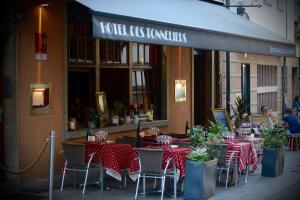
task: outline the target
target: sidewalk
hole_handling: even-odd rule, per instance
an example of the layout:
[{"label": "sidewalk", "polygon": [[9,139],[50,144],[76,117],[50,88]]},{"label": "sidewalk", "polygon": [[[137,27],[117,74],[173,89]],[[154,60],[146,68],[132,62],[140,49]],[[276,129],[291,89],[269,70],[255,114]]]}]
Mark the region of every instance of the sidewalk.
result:
[{"label": "sidewalk", "polygon": [[[216,189],[216,194],[208,200],[223,200],[227,199],[234,200],[300,200],[300,150],[292,152],[286,151],[285,154],[285,163],[284,174],[278,177],[273,178],[269,177],[262,177],[260,174],[261,165],[259,165],[255,173],[250,173],[248,179],[248,183],[244,183],[245,176],[241,176],[239,180],[240,184],[236,187],[232,186],[226,190],[224,186],[218,186]],[[121,189],[115,186],[118,184],[122,184],[116,180],[108,178],[107,183],[108,186],[113,186],[110,191],[100,192],[100,188],[95,185],[87,185],[86,194],[82,196],[82,188],[65,187],[63,192],[60,192],[59,189],[55,189],[53,193],[54,200],[95,200],[93,199],[101,200],[132,200],[134,197],[136,183],[128,179],[128,184],[126,189]],[[36,194],[36,197],[29,198],[4,198],[7,199],[23,199],[21,200],[30,199],[34,200],[41,199],[47,199],[48,192]],[[160,199],[160,194],[148,194],[145,199],[150,200]],[[171,200],[172,198],[165,196],[165,200]],[[176,199],[183,200],[182,196],[180,196]],[[143,199],[141,195],[138,199]]]}]

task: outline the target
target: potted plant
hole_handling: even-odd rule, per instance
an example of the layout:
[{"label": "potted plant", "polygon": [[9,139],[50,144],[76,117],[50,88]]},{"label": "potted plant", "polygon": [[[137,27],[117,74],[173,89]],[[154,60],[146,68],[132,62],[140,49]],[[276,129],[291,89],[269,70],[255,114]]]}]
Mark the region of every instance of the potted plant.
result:
[{"label": "potted plant", "polygon": [[235,114],[235,126],[236,128],[240,127],[241,123],[246,120],[246,119],[248,115],[246,113],[247,104],[245,100],[239,96],[238,96],[235,101],[236,110],[233,109]]},{"label": "potted plant", "polygon": [[209,128],[207,132],[201,128],[193,128],[191,132],[190,137],[192,139],[193,151],[187,155],[186,165],[186,169],[183,199],[194,200],[200,200],[209,198],[215,194],[216,180],[216,175],[217,159],[214,158],[213,154],[214,150],[213,147],[215,144],[224,142],[223,138],[221,134],[221,129],[222,125],[220,125],[210,122]]},{"label": "potted plant", "polygon": [[280,125],[276,125],[272,128],[264,130],[266,131],[262,134],[262,136],[264,140],[264,145],[262,163],[262,170],[261,175],[264,176],[271,177],[275,177],[280,175],[283,173],[284,165],[284,145],[286,141],[286,138],[287,132],[286,128]]}]

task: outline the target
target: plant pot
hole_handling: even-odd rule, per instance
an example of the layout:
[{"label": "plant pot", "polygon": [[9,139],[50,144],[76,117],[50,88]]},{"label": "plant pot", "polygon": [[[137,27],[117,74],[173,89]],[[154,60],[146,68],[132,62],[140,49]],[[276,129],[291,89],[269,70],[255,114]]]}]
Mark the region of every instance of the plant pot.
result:
[{"label": "plant pot", "polygon": [[186,166],[185,170],[186,172],[185,178],[183,199],[188,200],[202,200],[207,199],[214,195],[215,194],[216,180],[216,173],[217,159],[215,159],[210,161],[202,163],[197,162],[189,160],[186,160]]},{"label": "plant pot", "polygon": [[263,151],[262,166],[262,170],[261,175],[264,176],[269,177],[273,177],[280,176],[282,173],[283,175],[284,165],[284,148],[279,149],[273,148],[264,148]]}]

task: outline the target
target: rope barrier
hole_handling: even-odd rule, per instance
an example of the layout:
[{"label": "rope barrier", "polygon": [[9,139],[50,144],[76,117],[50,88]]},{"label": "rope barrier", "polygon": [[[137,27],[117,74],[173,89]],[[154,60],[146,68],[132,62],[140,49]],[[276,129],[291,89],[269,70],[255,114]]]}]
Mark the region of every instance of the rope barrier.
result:
[{"label": "rope barrier", "polygon": [[26,172],[33,168],[40,159],[43,154],[44,153],[49,142],[49,138],[48,138],[46,139],[45,139],[43,148],[42,149],[36,158],[30,165],[23,169],[22,170],[14,171],[5,166],[1,164],[0,163],[0,168],[8,173],[13,174],[21,174]]}]

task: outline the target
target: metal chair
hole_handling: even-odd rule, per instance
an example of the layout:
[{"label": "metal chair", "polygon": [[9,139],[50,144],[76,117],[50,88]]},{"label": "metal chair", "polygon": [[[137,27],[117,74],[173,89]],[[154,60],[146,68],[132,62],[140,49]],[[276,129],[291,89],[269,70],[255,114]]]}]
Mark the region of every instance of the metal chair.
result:
[{"label": "metal chair", "polygon": [[219,183],[221,179],[221,175],[222,171],[226,171],[226,179],[225,186],[226,190],[228,186],[228,181],[230,169],[234,169],[233,170],[235,177],[235,185],[237,185],[238,173],[238,168],[236,154],[235,152],[231,152],[230,155],[229,159],[227,159],[228,147],[228,145],[226,144],[217,144],[219,145],[215,145],[215,152],[213,152],[213,156],[218,159],[217,165],[218,177]]},{"label": "metal chair", "polygon": [[66,171],[73,171],[74,175],[74,186],[75,184],[75,175],[76,171],[85,172],[85,178],[83,186],[83,190],[82,193],[85,194],[85,190],[89,171],[90,168],[100,170],[101,191],[103,191],[103,168],[101,164],[102,163],[95,164],[97,165],[92,165],[91,162],[94,156],[94,153],[91,153],[88,158],[88,160],[86,163],[85,156],[85,144],[75,143],[63,142],[62,144],[64,153],[64,157],[65,161],[63,169],[63,174],[61,186],[60,192],[61,190],[62,192],[64,183],[65,175]]},{"label": "metal chair", "polygon": [[[138,175],[136,190],[134,199],[137,199],[137,197],[139,186],[140,179],[142,176],[143,180],[143,195],[145,198],[146,186],[146,178],[151,178],[155,179],[157,178],[161,179],[161,200],[163,199],[164,192],[165,186],[165,180],[166,176],[170,176],[174,178],[174,186],[176,182],[177,184],[176,177],[174,171],[168,171],[168,167],[172,159],[170,158],[166,161],[166,165],[163,170],[162,167],[163,149],[155,149],[139,148],[138,151],[138,156],[140,169]],[[174,188],[174,192],[176,192],[176,188],[175,186]]]}]

